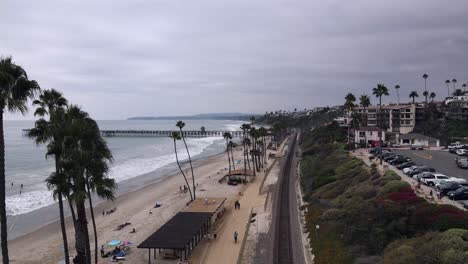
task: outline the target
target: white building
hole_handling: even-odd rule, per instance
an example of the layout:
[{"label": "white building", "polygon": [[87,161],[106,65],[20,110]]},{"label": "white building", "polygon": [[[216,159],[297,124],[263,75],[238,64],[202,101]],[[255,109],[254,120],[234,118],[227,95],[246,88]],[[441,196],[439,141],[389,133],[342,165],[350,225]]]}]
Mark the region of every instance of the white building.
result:
[{"label": "white building", "polygon": [[380,135],[384,143],[386,139],[386,135],[385,131],[379,128],[375,127],[359,127],[361,128],[353,129],[354,135],[354,143],[364,146],[367,142],[367,146],[376,146],[380,145]]},{"label": "white building", "polygon": [[396,138],[398,143],[403,146],[409,146],[414,145],[418,146],[431,147],[439,147],[440,143],[439,139],[415,133],[411,133],[409,134],[397,134]]}]

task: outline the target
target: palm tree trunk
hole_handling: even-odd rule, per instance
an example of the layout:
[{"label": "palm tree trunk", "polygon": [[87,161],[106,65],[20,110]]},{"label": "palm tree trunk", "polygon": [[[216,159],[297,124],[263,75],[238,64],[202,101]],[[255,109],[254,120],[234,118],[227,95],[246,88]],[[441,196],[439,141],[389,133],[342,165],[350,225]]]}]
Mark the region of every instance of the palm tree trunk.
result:
[{"label": "palm tree trunk", "polygon": [[398,106],[400,103],[399,93],[398,89],[396,89],[397,93]]},{"label": "palm tree trunk", "polygon": [[76,230],[76,223],[77,221],[75,211],[72,203],[70,199],[70,196],[67,196],[67,200],[69,204],[71,214],[73,223],[75,227]]},{"label": "palm tree trunk", "polygon": [[[379,116],[378,120],[379,126],[382,126],[381,122],[382,116],[382,106],[381,102],[382,96],[380,96],[379,99]],[[380,131],[379,138],[380,147],[382,150],[383,145],[382,138],[382,131]],[[380,158],[380,165],[382,165],[383,164],[382,155]]]},{"label": "palm tree trunk", "polygon": [[229,169],[229,175],[228,173],[229,177],[228,177],[230,180],[231,170],[231,161],[229,153],[230,152],[229,149],[229,143],[227,139],[226,140],[227,144],[227,148],[226,150],[228,159]]},{"label": "palm tree trunk", "polygon": [[[60,191],[59,190],[58,195],[59,210],[61,229],[63,242],[64,250],[65,263],[68,264],[70,263],[69,258],[67,235],[66,231],[64,214],[63,201],[62,192]],[[60,168],[59,166],[60,162],[60,158],[56,153],[55,158],[56,173],[60,173]]]},{"label": "palm tree trunk", "polygon": [[93,226],[94,240],[94,247],[95,253],[94,251],[95,259],[95,264],[99,263],[98,262],[98,242],[96,225],[95,220],[93,205],[92,200],[91,193],[89,185],[89,182],[87,182],[87,191],[89,200],[89,204],[92,222]]},{"label": "palm tree trunk", "polygon": [[76,204],[77,214],[78,217],[76,225],[75,236],[76,241],[75,246],[76,251],[77,255],[77,263],[82,264],[90,264],[90,258],[89,254],[90,250],[88,247],[89,243],[88,230],[87,224],[86,213],[84,203],[83,201]]},{"label": "palm tree trunk", "polygon": [[233,153],[233,145],[230,143],[232,142],[230,142],[229,146],[230,145],[231,157],[233,169],[234,171],[235,169],[234,155]]},{"label": "palm tree trunk", "polygon": [[176,160],[178,167],[182,174],[187,185],[189,192],[191,200],[192,201],[194,200],[190,186],[186,176],[182,169],[180,164],[179,161],[178,157],[176,144],[176,140],[174,138],[174,148],[175,152]]},{"label": "palm tree trunk", "polygon": [[243,154],[244,162],[244,173],[246,179],[247,168],[246,157],[246,147],[245,140],[245,136],[244,134],[243,147],[243,152],[244,156]]},{"label": "palm tree trunk", "polygon": [[0,115],[0,162],[0,197],[0,229],[1,245],[3,260],[3,264],[8,264],[9,262],[8,248],[7,229],[6,205],[5,202],[5,146],[4,142],[3,119],[3,113],[4,109],[2,107]]},{"label": "palm tree trunk", "polygon": [[192,177],[193,191],[193,199],[196,199],[196,188],[193,169],[191,158],[188,147],[185,140],[184,134],[183,133],[181,128],[180,130],[182,138],[183,141],[187,152],[190,166],[191,170]]}]

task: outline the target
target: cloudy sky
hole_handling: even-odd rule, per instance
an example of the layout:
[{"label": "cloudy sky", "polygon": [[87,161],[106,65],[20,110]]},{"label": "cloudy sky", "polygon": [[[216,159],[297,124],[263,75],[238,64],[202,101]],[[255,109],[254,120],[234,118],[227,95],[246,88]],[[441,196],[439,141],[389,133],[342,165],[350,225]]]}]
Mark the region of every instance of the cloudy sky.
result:
[{"label": "cloudy sky", "polygon": [[[80,105],[96,119],[120,119],[132,116],[151,116],[217,112],[261,112],[278,109],[288,109],[341,104],[346,91],[358,95],[369,92],[379,82],[392,89],[398,83],[402,100],[408,100],[410,90],[424,91],[423,73],[429,73],[428,89],[437,93],[439,98],[447,95],[446,79],[456,78],[459,86],[468,81],[468,6],[465,0],[394,0],[390,1],[362,0],[283,0],[98,0],[43,0],[39,1],[3,0],[0,7],[0,55],[13,55],[14,60],[28,71],[30,77],[37,80],[43,88],[55,88],[62,91],[69,100]],[[384,102],[396,101],[395,91],[391,89],[391,95]],[[8,119],[18,119],[16,115],[7,115]]]}]

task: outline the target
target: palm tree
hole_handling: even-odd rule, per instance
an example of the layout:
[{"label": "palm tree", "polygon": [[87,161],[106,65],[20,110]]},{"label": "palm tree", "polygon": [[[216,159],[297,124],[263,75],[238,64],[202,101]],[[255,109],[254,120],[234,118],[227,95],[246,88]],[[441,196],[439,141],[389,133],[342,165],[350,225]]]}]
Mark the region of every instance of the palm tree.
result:
[{"label": "palm tree", "polygon": [[18,112],[24,115],[27,111],[27,101],[35,96],[36,93],[40,88],[37,82],[33,80],[29,80],[26,72],[22,67],[17,65],[13,62],[11,57],[1,57],[0,60],[0,116],[0,197],[0,236],[3,260],[3,263],[9,263],[8,247],[7,224],[5,200],[5,148],[3,126],[3,115],[6,111],[15,113]]},{"label": "palm tree", "polygon": [[460,89],[456,89],[453,94],[453,96],[463,96],[464,94],[464,92]]},{"label": "palm tree", "polygon": [[250,128],[251,128],[250,124],[249,124],[243,123],[240,128],[242,129],[243,133],[243,138],[242,143],[243,143],[244,161],[244,173],[246,176],[247,170],[247,166],[248,156],[246,161],[246,157],[247,153],[246,151],[246,147],[247,133]]},{"label": "palm tree", "polygon": [[176,126],[179,127],[181,137],[185,146],[188,157],[191,170],[192,179],[193,189],[193,199],[196,199],[196,189],[194,175],[192,163],[191,158],[188,147],[186,143],[183,131],[182,130],[184,126],[185,128],[185,123],[182,121],[177,121]]},{"label": "palm tree", "polygon": [[177,149],[176,140],[181,140],[181,136],[180,136],[179,132],[173,131],[170,137],[171,138],[172,138],[174,142],[174,148],[176,159],[177,164],[179,169],[181,172],[182,176],[183,176],[188,188],[191,200],[192,201],[194,200],[190,186],[186,176],[182,169],[178,158]]},{"label": "palm tree", "polygon": [[425,86],[425,91],[427,91],[427,78],[429,77],[428,74],[423,74],[422,78],[424,78]]},{"label": "palm tree", "polygon": [[265,137],[268,136],[268,132],[266,128],[264,127],[260,127],[258,131],[260,136],[261,136],[263,144],[262,147],[263,159],[263,163],[265,163],[266,159],[266,148],[265,146],[266,142]]},{"label": "palm tree", "polygon": [[435,92],[431,92],[429,96],[431,98],[431,102],[433,102],[435,97],[436,97],[436,93]]},{"label": "palm tree", "polygon": [[418,94],[416,91],[412,91],[409,95],[410,98],[412,98],[412,102],[414,105],[415,101],[415,98],[420,96]]},{"label": "palm tree", "polygon": [[[379,110],[378,121],[379,127],[382,127],[382,96],[387,96],[389,95],[388,88],[383,84],[377,84],[377,87],[373,88],[373,95],[374,95],[379,98]],[[382,146],[382,133],[379,133],[379,138],[380,146]],[[380,164],[382,164],[382,159],[380,159]]]},{"label": "palm tree", "polygon": [[423,94],[423,96],[425,97],[426,105],[428,101],[429,92],[428,91],[424,91]]},{"label": "palm tree", "polygon": [[249,134],[252,140],[252,147],[253,153],[251,150],[251,154],[253,166],[254,176],[256,176],[256,171],[258,170],[259,172],[258,164],[256,161],[256,155],[255,157],[256,152],[255,152],[257,147],[256,142],[258,137],[257,136],[257,131],[255,127],[251,127]]},{"label": "palm tree", "polygon": [[[182,132],[182,128],[186,127],[185,126],[185,123],[179,120],[178,122],[177,120],[176,127],[178,127],[180,130],[180,134],[182,137],[182,141],[184,142],[185,148],[187,151],[187,155],[189,158],[190,170],[192,173],[193,197],[194,201],[196,197],[195,192],[195,187],[196,189],[195,182],[195,177],[193,173],[192,158],[190,157],[190,153],[187,146],[187,142],[185,142],[185,139],[184,132]],[[191,187],[189,186],[188,186],[189,188]]]},{"label": "palm tree", "polygon": [[454,92],[456,89],[456,85],[457,81],[454,77],[454,79],[452,79],[453,88]]},{"label": "palm tree", "polygon": [[235,170],[235,164],[233,151],[234,143],[231,141],[229,141],[229,146],[231,153],[231,158],[233,170]]},{"label": "palm tree", "polygon": [[371,104],[370,99],[368,95],[361,95],[359,99],[360,101],[360,105],[365,108],[369,107]]},{"label": "palm tree", "polygon": [[112,155],[104,140],[101,137],[99,133],[95,133],[95,139],[90,139],[96,142],[95,147],[90,150],[89,156],[91,159],[86,167],[86,188],[88,196],[94,235],[95,264],[98,264],[98,243],[97,230],[95,220],[94,211],[91,192],[95,192],[98,197],[108,200],[114,200],[114,193],[117,187],[115,180],[107,177],[109,169],[107,162],[112,161]]},{"label": "palm tree", "polygon": [[448,92],[448,96],[450,96],[450,90],[449,86],[451,82],[450,80],[446,80],[445,82],[447,86]]},{"label": "palm tree", "polygon": [[229,175],[231,175],[231,164],[230,153],[230,149],[229,149],[230,147],[229,140],[232,139],[232,135],[228,132],[224,132],[223,135],[223,137],[226,141],[226,150],[228,158],[229,168]]},{"label": "palm tree", "polygon": [[399,106],[400,103],[399,93],[400,85],[395,85],[395,87],[394,87],[397,93],[397,100]]},{"label": "palm tree", "polygon": [[[54,199],[58,200],[60,216],[60,221],[63,241],[65,262],[67,264],[69,263],[69,257],[68,246],[64,215],[63,202],[63,196],[65,193],[67,181],[65,177],[61,172],[60,167],[61,154],[60,147],[63,141],[63,112],[67,104],[67,100],[63,97],[61,93],[53,89],[51,90],[45,90],[40,94],[39,99],[34,101],[33,104],[38,106],[35,112],[35,116],[39,116],[42,118],[35,122],[35,127],[29,131],[28,136],[34,139],[36,144],[41,144],[50,143],[48,148],[50,151],[46,155],[54,155],[55,159],[55,171],[46,181],[48,188],[53,191]],[[43,117],[48,115],[50,120],[46,121]]]},{"label": "palm tree", "polygon": [[65,134],[63,142],[62,160],[61,161],[62,166],[61,171],[69,178],[68,182],[70,185],[68,198],[71,208],[76,207],[76,220],[74,220],[75,232],[75,244],[76,256],[74,261],[78,263],[91,263],[91,255],[88,225],[85,204],[87,197],[86,182],[87,182],[85,174],[87,162],[95,157],[90,155],[89,150],[92,146],[88,139],[94,137],[99,131],[94,120],[91,119],[87,113],[83,111],[77,106],[72,105],[67,107],[65,114]]},{"label": "palm tree", "polygon": [[349,120],[351,116],[352,109],[353,109],[356,98],[352,93],[348,93],[345,97],[345,103],[344,105],[347,110],[347,115],[348,119],[347,124],[348,129],[347,136],[347,141],[349,144],[350,140],[350,122]]}]

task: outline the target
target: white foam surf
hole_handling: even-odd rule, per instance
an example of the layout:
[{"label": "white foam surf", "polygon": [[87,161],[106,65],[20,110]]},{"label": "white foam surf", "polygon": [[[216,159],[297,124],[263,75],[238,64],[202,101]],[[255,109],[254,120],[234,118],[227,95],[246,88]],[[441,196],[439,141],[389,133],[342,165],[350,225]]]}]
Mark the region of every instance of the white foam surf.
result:
[{"label": "white foam surf", "polygon": [[[175,155],[173,151],[165,155],[146,158],[130,158],[118,164],[113,164],[111,168],[109,176],[119,182],[133,178],[156,170],[157,169],[175,162]],[[12,215],[10,216],[25,214],[50,205],[55,202],[50,191],[46,190],[34,190],[6,197],[6,205],[7,215]],[[192,157],[202,154],[204,150],[211,146],[217,141],[222,141],[222,139],[218,137],[209,137],[205,138],[190,138],[186,139],[189,150]],[[178,156],[181,161],[187,160],[188,156],[182,141],[178,141]],[[43,186],[38,186],[38,189],[43,189]]]}]

